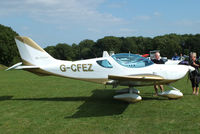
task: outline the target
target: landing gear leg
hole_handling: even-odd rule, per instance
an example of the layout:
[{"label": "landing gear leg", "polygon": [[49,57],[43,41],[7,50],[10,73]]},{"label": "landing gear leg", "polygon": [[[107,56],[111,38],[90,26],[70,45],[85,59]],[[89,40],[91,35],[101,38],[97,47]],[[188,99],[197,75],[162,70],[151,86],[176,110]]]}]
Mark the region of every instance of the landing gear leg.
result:
[{"label": "landing gear leg", "polygon": [[179,91],[180,91],[180,90],[170,85],[166,85],[169,87],[174,90]]},{"label": "landing gear leg", "polygon": [[116,93],[131,93],[140,94],[140,91],[131,86],[128,87],[130,88],[120,89],[122,90],[117,90]]}]

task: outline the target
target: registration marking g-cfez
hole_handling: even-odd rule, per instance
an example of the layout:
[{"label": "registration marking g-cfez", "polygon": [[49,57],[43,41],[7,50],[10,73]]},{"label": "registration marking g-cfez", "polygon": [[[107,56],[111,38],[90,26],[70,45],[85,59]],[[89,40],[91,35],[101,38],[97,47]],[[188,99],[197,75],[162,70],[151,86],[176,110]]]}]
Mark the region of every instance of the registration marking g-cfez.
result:
[{"label": "registration marking g-cfez", "polygon": [[79,72],[81,71],[86,72],[90,72],[94,71],[92,68],[92,64],[71,64],[71,66],[67,66],[63,64],[60,65],[60,69],[62,72],[66,72],[68,70],[72,70],[74,72]]}]

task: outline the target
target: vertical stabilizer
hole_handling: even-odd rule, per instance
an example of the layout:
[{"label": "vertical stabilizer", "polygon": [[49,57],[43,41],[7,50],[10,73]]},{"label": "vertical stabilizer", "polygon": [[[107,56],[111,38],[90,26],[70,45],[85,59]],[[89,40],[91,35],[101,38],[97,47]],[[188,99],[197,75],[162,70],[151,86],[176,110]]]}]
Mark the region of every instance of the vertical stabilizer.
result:
[{"label": "vertical stabilizer", "polygon": [[28,37],[17,36],[15,39],[17,45],[22,61],[23,65],[35,65],[39,66],[42,65],[46,65],[50,63],[55,60],[53,57],[52,57],[45,51],[36,43],[31,39]]}]

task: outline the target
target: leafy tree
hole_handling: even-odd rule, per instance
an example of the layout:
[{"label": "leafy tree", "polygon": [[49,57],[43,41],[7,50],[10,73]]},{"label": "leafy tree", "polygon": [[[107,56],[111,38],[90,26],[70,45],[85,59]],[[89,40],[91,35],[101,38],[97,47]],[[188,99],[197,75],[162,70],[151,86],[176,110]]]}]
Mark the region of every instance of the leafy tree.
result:
[{"label": "leafy tree", "polygon": [[168,56],[166,57],[171,58],[174,54],[175,53],[181,53],[182,49],[180,43],[181,45],[179,38],[177,38],[177,36],[173,34],[170,35],[158,36],[153,39],[153,42],[155,46],[157,46],[156,50],[157,49],[160,50],[162,56]]},{"label": "leafy tree", "polygon": [[94,52],[93,51],[93,47],[95,44],[96,43],[92,40],[91,40],[85,39],[87,40],[84,40],[79,43],[80,57],[82,59],[94,58],[95,56]]},{"label": "leafy tree", "polygon": [[196,52],[197,52],[198,55],[200,55],[200,34],[195,34],[197,35],[188,35],[188,37],[185,42],[185,49],[186,49],[191,52],[191,51]]},{"label": "leafy tree", "polygon": [[56,49],[55,58],[63,60],[71,60],[75,57],[74,56],[73,52],[72,47],[67,44],[63,43],[59,43],[61,44],[57,44],[55,48]]},{"label": "leafy tree", "polygon": [[17,47],[14,40],[15,36],[19,35],[9,27],[4,26],[0,24],[0,64],[2,64],[8,66],[9,66],[15,63],[20,61],[19,53],[18,52]]},{"label": "leafy tree", "polygon": [[46,46],[48,47],[44,48],[45,51],[53,57],[56,58],[56,47],[54,46]]},{"label": "leafy tree", "polygon": [[120,51],[120,49],[123,43],[121,39],[117,37],[109,36],[105,37],[103,39],[99,39],[96,44],[95,47],[97,50],[96,52],[97,56],[101,56],[103,51],[114,51],[115,53],[119,53]]},{"label": "leafy tree", "polygon": [[123,44],[122,44],[120,52],[128,53],[129,52],[134,53],[138,53],[138,47],[136,43],[136,38],[134,37],[129,37],[125,38],[122,38],[123,42]]},{"label": "leafy tree", "polygon": [[138,51],[136,51],[140,54],[149,53],[149,51],[154,50],[154,48],[152,44],[152,39],[151,38],[141,37],[142,36],[136,38],[136,40],[137,48],[138,46]]},{"label": "leafy tree", "polygon": [[73,60],[80,60],[81,58],[80,49],[79,45],[78,45],[74,43],[72,44],[72,48],[74,56]]}]

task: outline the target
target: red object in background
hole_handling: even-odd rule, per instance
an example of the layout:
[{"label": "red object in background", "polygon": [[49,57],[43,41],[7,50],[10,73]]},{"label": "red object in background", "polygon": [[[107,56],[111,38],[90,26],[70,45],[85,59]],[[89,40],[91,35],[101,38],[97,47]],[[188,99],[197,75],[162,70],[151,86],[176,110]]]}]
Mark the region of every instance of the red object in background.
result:
[{"label": "red object in background", "polygon": [[148,57],[149,55],[150,54],[146,54],[142,55],[142,57]]}]

